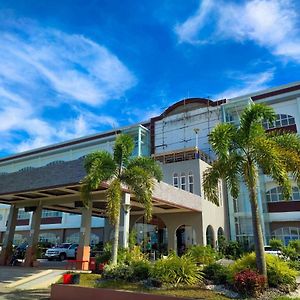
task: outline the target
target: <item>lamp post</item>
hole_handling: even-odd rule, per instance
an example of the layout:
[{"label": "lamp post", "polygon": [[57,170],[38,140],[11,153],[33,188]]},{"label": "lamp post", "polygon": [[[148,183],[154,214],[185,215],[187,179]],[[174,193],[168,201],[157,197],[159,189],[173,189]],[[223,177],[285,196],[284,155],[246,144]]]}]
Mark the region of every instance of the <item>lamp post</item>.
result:
[{"label": "lamp post", "polygon": [[197,151],[198,149],[198,145],[199,133],[200,129],[198,128],[194,128],[194,131],[196,135],[195,139],[196,145],[195,144]]}]

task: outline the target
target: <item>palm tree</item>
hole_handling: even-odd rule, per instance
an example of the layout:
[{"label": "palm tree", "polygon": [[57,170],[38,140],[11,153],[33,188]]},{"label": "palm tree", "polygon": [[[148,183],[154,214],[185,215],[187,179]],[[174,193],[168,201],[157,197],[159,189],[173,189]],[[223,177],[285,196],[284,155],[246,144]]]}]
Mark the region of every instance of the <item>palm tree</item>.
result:
[{"label": "palm tree", "polygon": [[265,120],[272,122],[277,118],[272,108],[261,104],[252,104],[247,107],[241,115],[239,127],[228,123],[223,123],[216,126],[209,136],[209,141],[217,156],[217,160],[214,161],[211,168],[207,169],[204,175],[204,191],[207,199],[218,205],[219,201],[218,194],[218,180],[223,178],[226,182],[232,197],[236,199],[239,194],[239,180],[242,179],[245,183],[248,189],[251,209],[255,251],[257,268],[260,273],[267,276],[263,239],[257,196],[257,185],[259,170],[269,176],[280,185],[285,199],[290,199],[291,191],[291,182],[289,176],[290,174],[300,187],[300,138],[296,134],[280,132],[267,133],[261,124]]},{"label": "palm tree", "polygon": [[123,134],[119,134],[115,141],[113,154],[106,151],[99,151],[89,154],[86,158],[84,164],[87,174],[82,181],[81,190],[81,197],[84,203],[86,203],[91,200],[91,192],[99,187],[101,183],[108,182],[109,186],[107,192],[107,205],[106,212],[108,217],[114,228],[114,234],[112,254],[112,264],[117,264],[117,257],[119,237],[120,215],[122,196],[122,186],[127,187],[131,193],[135,195],[136,200],[144,205],[145,209],[145,215],[147,220],[151,220],[152,206],[152,195],[155,179],[159,181],[162,179],[162,172],[160,166],[152,159],[148,157],[140,157],[130,158],[134,149],[134,142],[131,136]]}]

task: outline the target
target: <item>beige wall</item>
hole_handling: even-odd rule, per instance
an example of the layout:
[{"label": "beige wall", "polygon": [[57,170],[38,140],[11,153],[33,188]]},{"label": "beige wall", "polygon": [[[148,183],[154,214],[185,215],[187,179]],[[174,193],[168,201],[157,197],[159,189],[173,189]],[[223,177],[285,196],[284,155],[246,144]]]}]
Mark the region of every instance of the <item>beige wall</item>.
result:
[{"label": "beige wall", "polygon": [[206,163],[204,161],[200,161],[201,182],[202,196],[202,226],[203,224],[202,233],[204,237],[205,237],[203,241],[204,245],[206,245],[206,230],[209,225],[211,225],[213,229],[216,243],[217,239],[217,232],[220,227],[224,230],[226,236],[228,236],[228,227],[226,226],[227,222],[227,203],[224,191],[223,185],[221,184],[222,188],[221,193],[222,198],[220,202],[220,206],[215,205],[204,198],[203,184],[203,172],[210,166]]}]

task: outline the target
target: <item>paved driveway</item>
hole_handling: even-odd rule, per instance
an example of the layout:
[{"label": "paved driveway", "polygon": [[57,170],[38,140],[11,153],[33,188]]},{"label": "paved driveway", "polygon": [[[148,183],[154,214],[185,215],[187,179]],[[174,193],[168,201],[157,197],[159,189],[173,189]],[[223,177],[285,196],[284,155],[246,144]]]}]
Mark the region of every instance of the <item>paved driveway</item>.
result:
[{"label": "paved driveway", "polygon": [[12,282],[19,280],[24,277],[30,276],[37,273],[41,272],[41,270],[34,268],[16,267],[0,266],[0,299],[6,300],[11,299],[11,300],[16,299],[29,300],[42,299],[50,299],[50,289],[40,290],[25,290],[19,291],[15,289],[11,288],[6,288],[6,285]]}]

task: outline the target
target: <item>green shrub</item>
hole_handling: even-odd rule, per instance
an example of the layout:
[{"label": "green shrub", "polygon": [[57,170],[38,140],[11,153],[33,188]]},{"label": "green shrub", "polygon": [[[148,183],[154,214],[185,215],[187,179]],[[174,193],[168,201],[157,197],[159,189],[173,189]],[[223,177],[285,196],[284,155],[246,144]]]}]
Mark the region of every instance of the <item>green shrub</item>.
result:
[{"label": "green shrub", "polygon": [[151,275],[153,279],[159,280],[163,284],[171,286],[176,287],[180,285],[194,285],[202,281],[203,277],[201,272],[200,267],[197,266],[195,262],[190,256],[186,255],[180,257],[172,255],[164,259],[161,259],[155,262],[151,271]]},{"label": "green shrub", "polygon": [[290,268],[294,269],[295,270],[300,271],[300,261],[298,260],[292,261],[294,260],[288,260],[287,262]]},{"label": "green shrub", "polygon": [[228,275],[229,275],[228,268],[220,264],[216,263],[212,263],[204,267],[203,271],[205,279],[212,280],[214,284],[226,284]]},{"label": "green shrub", "polygon": [[223,235],[222,235],[218,237],[218,250],[221,255],[222,253],[222,256],[225,255],[225,252],[228,245],[228,243],[225,236]]},{"label": "green shrub", "polygon": [[294,248],[289,245],[287,247],[283,247],[282,249],[282,253],[284,257],[284,258],[295,261],[296,260],[298,260],[298,256],[299,256],[295,248]]},{"label": "green shrub", "polygon": [[132,280],[135,281],[139,281],[144,280],[149,278],[151,270],[151,265],[149,261],[145,260],[139,260],[141,261],[136,261],[131,263],[132,273]]},{"label": "green shrub", "polygon": [[300,240],[290,240],[288,246],[296,250],[297,253],[300,254]]},{"label": "green shrub", "polygon": [[119,263],[116,265],[106,265],[104,269],[103,276],[106,279],[120,280],[124,280],[132,282],[139,281],[147,279],[150,275],[151,264],[147,261],[135,261],[137,262],[133,262],[130,264]]},{"label": "green shrub", "polygon": [[[121,264],[129,264],[133,261],[137,261],[146,260],[146,255],[142,253],[139,246],[134,246],[130,249],[120,248],[118,250],[118,263]],[[112,251],[112,247],[111,243],[106,243],[104,247],[103,252],[101,255],[97,255],[96,258],[96,263],[105,263],[110,261],[111,259]]]},{"label": "green shrub", "polygon": [[196,245],[191,247],[190,247],[187,252],[187,255],[190,255],[197,264],[202,264],[207,265],[212,263],[216,261],[218,254],[211,246],[204,246]]},{"label": "green shrub", "polygon": [[269,241],[269,245],[270,245],[272,249],[279,250],[283,248],[284,246],[282,240],[273,238]]},{"label": "green shrub", "polygon": [[242,271],[235,274],[234,279],[234,286],[237,291],[238,292],[243,295],[256,297],[260,295],[263,291],[265,289],[266,283],[266,278],[258,273],[258,272],[248,269]]},{"label": "green shrub", "polygon": [[[268,282],[269,286],[273,287],[288,286],[293,290],[296,286],[296,278],[297,272],[289,267],[288,263],[282,260],[278,257],[273,255],[266,255]],[[230,268],[230,273],[229,280],[232,284],[234,280],[234,275],[241,271],[248,269],[256,270],[256,266],[255,253],[250,253],[237,260]]]},{"label": "green shrub", "polygon": [[102,263],[106,263],[110,261],[111,257],[112,250],[112,246],[111,243],[106,243],[104,246],[102,254],[96,256],[96,263],[98,264]]},{"label": "green shrub", "polygon": [[239,242],[235,241],[229,241],[224,251],[225,256],[228,258],[233,259],[237,259],[241,257],[244,252],[244,250],[242,246]]},{"label": "green shrub", "polygon": [[131,266],[124,264],[119,264],[115,265],[106,265],[103,272],[103,278],[108,279],[119,280],[123,280],[130,281],[133,277],[133,270]]}]

